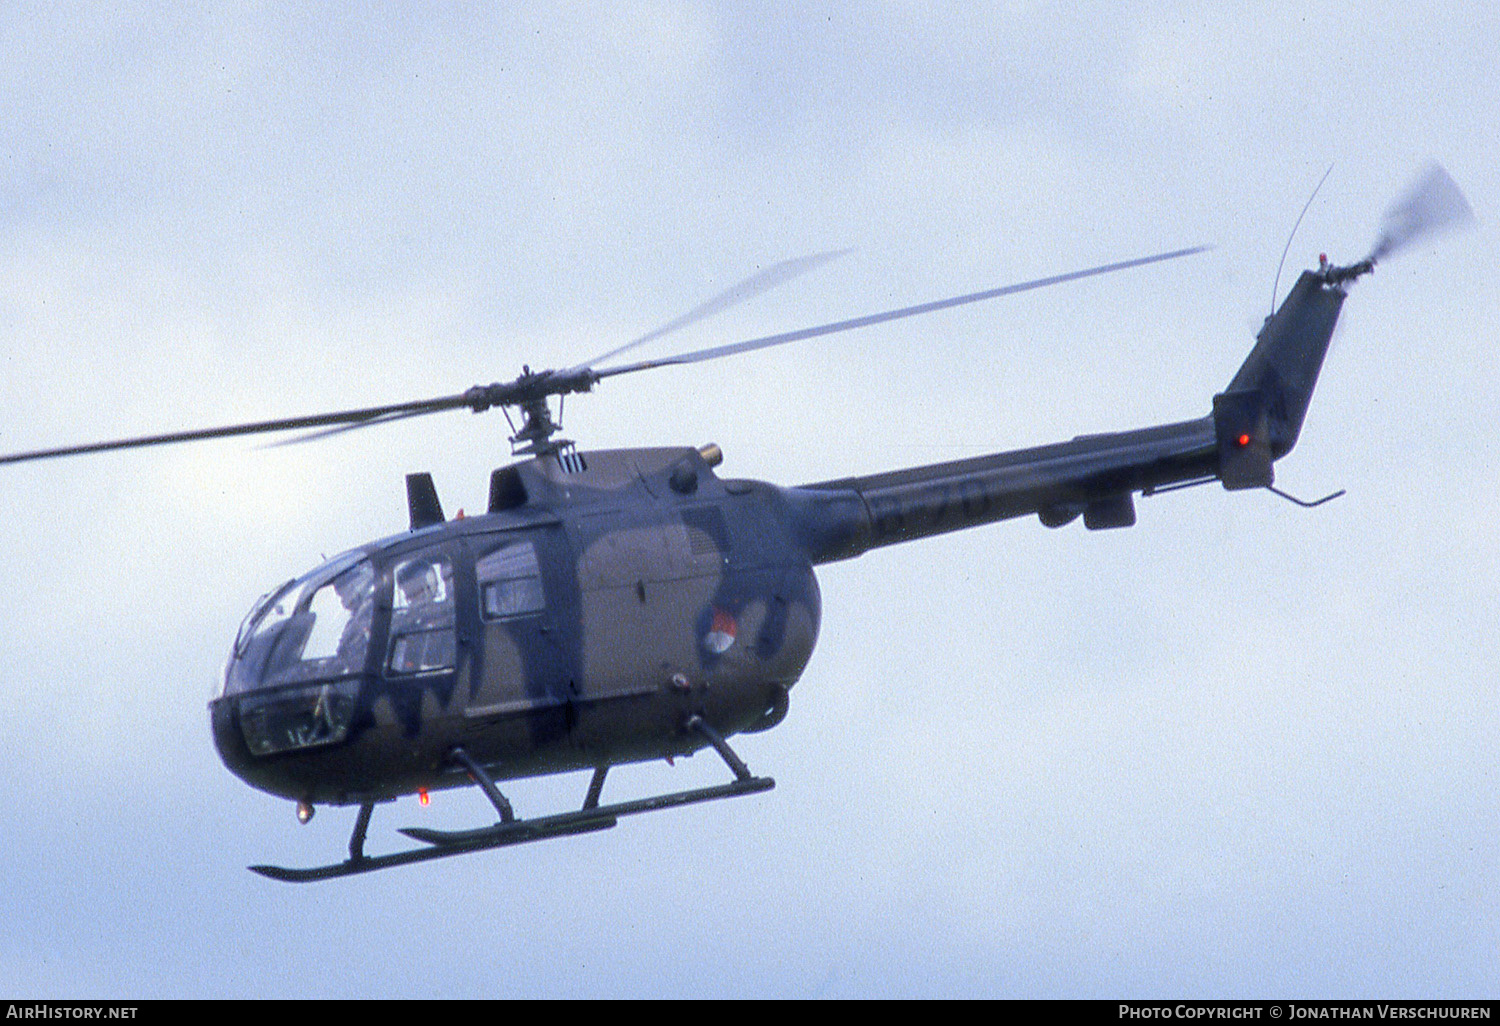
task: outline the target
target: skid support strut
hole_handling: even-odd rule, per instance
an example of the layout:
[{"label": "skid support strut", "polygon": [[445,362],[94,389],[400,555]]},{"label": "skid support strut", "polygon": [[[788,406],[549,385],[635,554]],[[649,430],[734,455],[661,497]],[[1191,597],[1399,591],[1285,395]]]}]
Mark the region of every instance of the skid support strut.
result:
[{"label": "skid support strut", "polygon": [[374,806],[372,802],[367,802],[361,805],[350,840],[349,846],[350,862],[358,862],[364,858],[363,848]]},{"label": "skid support strut", "polygon": [[461,746],[453,749],[449,757],[461,765],[481,789],[499,813],[501,823],[512,823],[515,819],[514,812],[509,801],[500,791],[492,779],[468,754]]},{"label": "skid support strut", "polygon": [[738,780],[743,781],[752,777],[746,765],[729,746],[723,736],[719,733],[700,716],[692,715],[687,722],[687,728],[703,735],[710,743],[727,764]]},{"label": "skid support strut", "polygon": [[605,778],[609,767],[607,765],[595,768],[583,806],[583,810],[597,809]]},{"label": "skid support strut", "polygon": [[772,777],[755,777],[718,731],[696,714],[683,723],[685,729],[704,738],[719,754],[736,778],[724,784],[602,805],[599,801],[609,765],[595,767],[582,809],[534,818],[517,818],[509,802],[499,790],[490,774],[461,748],[452,753],[453,762],[465,769],[499,812],[501,821],[490,826],[464,831],[446,831],[409,827],[400,831],[425,846],[384,855],[364,856],[363,845],[373,805],[361,805],[347,861],[318,867],[296,868],[262,865],[250,866],[253,871],[273,879],[290,882],[307,882],[363,873],[407,864],[566,835],[590,832],[615,826],[619,817],[769,790],[775,786]]}]

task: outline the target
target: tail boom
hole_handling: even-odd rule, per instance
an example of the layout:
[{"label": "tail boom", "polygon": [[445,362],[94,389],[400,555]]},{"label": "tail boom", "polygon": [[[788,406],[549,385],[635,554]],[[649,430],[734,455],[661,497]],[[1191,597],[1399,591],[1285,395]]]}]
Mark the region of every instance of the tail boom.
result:
[{"label": "tail boom", "polygon": [[1325,264],[1316,271],[1305,272],[1258,334],[1256,344],[1224,392],[1214,397],[1212,412],[1206,417],[1124,432],[1082,436],[1063,443],[866,476],[817,483],[785,490],[814,563],[850,558],[873,548],[1035,513],[1046,526],[1059,527],[1081,516],[1090,530],[1130,526],[1135,522],[1133,496],[1218,479],[1228,490],[1272,486],[1274,461],[1287,454],[1296,442],[1350,282],[1370,269],[1369,262],[1342,269]]}]

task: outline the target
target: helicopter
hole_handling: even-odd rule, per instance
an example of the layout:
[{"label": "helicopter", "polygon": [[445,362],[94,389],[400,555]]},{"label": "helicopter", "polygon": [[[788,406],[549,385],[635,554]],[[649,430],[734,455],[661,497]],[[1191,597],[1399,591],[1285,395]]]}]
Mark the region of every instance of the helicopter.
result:
[{"label": "helicopter", "polygon": [[[310,882],[614,827],[622,817],[767,791],[775,780],[752,773],[727,739],[771,729],[789,714],[790,693],[812,658],[822,613],[815,567],[902,542],[1034,514],[1048,528],[1118,529],[1136,524],[1134,499],[1218,481],[1226,490],[1266,489],[1303,506],[1321,505],[1342,492],[1307,503],[1275,488],[1274,464],[1294,447],[1349,287],[1388,256],[1432,234],[1473,220],[1459,186],[1435,163],[1390,209],[1372,252],[1356,263],[1305,270],[1262,326],[1251,351],[1206,416],[948,462],[789,487],[718,475],[725,455],[715,446],[583,451],[561,435],[561,401],[619,375],[716,359],[1202,253],[1206,246],[1181,249],[673,356],[607,365],[630,350],[822,266],[844,250],[774,264],[659,328],[574,367],[545,370],[431,399],[4,455],[10,463],[244,435],[300,432],[294,443],[455,409],[504,411],[515,461],[492,471],[485,513],[447,517],[429,473],[406,474],[408,528],[354,548],[267,592],[247,613],[231,646],[221,689],[207,707],[213,741],[226,768],[252,786],[292,801],[305,824],[319,805],[358,807],[346,858],[315,867],[250,866],[279,882]],[[373,856],[364,850],[374,807],[407,796],[476,785],[495,809],[497,822],[466,830],[403,829],[416,847]],[[605,803],[602,791],[612,766],[688,755],[712,748],[732,778],[718,785]],[[592,770],[580,807],[520,818],[499,785],[509,779]]]}]

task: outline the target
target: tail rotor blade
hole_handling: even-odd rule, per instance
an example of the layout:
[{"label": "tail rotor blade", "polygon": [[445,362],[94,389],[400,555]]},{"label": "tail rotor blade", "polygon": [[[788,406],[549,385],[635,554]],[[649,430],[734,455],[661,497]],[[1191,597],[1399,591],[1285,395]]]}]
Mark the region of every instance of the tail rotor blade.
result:
[{"label": "tail rotor blade", "polygon": [[1475,219],[1471,207],[1458,186],[1442,167],[1435,162],[1386,210],[1380,234],[1368,258],[1373,264],[1428,237],[1471,225]]}]

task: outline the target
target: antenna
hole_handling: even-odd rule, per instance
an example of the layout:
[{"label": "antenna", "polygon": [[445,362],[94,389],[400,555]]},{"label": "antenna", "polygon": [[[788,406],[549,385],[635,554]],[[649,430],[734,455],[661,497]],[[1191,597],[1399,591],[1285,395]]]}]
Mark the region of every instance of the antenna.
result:
[{"label": "antenna", "polygon": [[1327,169],[1298,215],[1283,251],[1273,283],[1273,289],[1270,314],[1274,315],[1276,307],[1276,296],[1279,286],[1279,278],[1291,245],[1302,220],[1322,186],[1331,173],[1334,166],[1332,162]]}]

